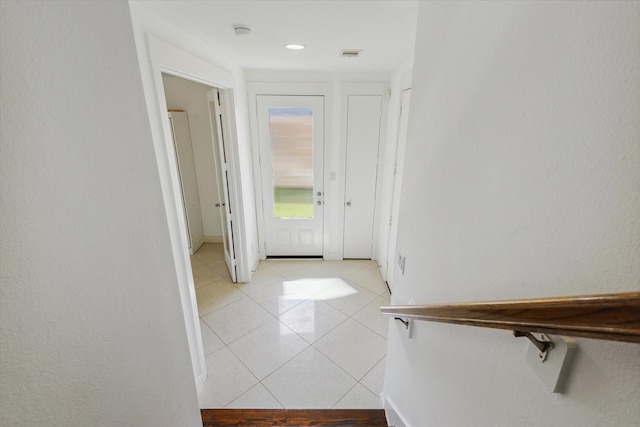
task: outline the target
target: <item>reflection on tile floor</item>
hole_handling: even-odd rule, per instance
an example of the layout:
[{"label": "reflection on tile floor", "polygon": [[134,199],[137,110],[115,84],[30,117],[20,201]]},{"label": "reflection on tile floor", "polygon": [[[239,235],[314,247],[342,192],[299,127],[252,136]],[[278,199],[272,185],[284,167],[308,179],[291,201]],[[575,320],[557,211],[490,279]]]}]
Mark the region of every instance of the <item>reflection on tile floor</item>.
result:
[{"label": "reflection on tile floor", "polygon": [[383,381],[388,321],[379,314],[379,306],[389,304],[389,293],[374,261],[337,261],[293,260],[261,261],[250,283],[232,283],[224,262],[222,244],[206,243],[191,257],[208,375],[199,399],[201,408],[379,408]]}]

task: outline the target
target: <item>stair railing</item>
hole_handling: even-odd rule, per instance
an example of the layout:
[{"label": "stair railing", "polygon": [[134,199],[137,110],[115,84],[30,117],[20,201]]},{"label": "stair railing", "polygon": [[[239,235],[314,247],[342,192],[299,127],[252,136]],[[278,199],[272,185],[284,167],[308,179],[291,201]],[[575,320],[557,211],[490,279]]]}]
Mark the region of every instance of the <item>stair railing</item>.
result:
[{"label": "stair railing", "polygon": [[[403,322],[408,327],[409,319],[448,323],[472,326],[512,330],[516,336],[526,336],[533,341],[538,340],[531,335],[532,332],[555,335],[563,335],[635,343],[640,343],[640,292],[625,293],[496,301],[459,303],[455,304],[387,306],[381,307],[382,314],[393,317]],[[538,341],[538,348],[545,346],[544,342]]]}]

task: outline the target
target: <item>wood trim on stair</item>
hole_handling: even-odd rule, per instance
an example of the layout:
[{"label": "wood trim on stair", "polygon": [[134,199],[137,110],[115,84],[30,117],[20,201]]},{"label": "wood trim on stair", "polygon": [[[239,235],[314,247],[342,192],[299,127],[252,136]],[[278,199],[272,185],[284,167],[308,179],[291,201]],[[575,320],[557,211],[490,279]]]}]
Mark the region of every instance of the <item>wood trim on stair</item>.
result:
[{"label": "wood trim on stair", "polygon": [[640,343],[640,292],[629,293],[594,295],[498,301],[435,305],[389,306],[381,307],[382,314],[405,319],[412,319],[518,331],[574,336],[625,342]]},{"label": "wood trim on stair", "polygon": [[388,426],[384,411],[380,409],[201,409],[203,427],[222,426],[250,426],[255,427],[278,426],[366,426],[375,427]]}]

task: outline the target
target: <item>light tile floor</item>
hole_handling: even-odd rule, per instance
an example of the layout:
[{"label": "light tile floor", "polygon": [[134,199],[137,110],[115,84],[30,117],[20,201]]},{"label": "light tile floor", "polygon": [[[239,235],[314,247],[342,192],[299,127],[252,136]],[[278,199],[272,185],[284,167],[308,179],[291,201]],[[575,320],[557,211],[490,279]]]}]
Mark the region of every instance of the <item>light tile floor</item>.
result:
[{"label": "light tile floor", "polygon": [[204,244],[191,258],[208,375],[199,399],[201,408],[379,408],[383,381],[388,321],[379,314],[379,306],[389,304],[389,293],[374,261],[347,260],[343,261],[287,260],[261,261],[250,283],[232,283],[224,262],[222,244]]}]

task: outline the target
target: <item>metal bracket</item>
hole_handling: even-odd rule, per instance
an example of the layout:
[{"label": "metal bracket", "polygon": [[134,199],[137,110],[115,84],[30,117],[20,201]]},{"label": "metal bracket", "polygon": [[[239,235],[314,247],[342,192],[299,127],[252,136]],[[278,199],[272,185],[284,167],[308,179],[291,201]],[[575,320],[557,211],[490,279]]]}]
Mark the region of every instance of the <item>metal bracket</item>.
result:
[{"label": "metal bracket", "polygon": [[405,327],[405,329],[409,329],[409,326],[410,324],[408,320],[403,319],[399,317],[395,317],[394,319],[400,321]]},{"label": "metal bracket", "polygon": [[513,331],[513,335],[516,337],[525,337],[529,339],[538,349],[540,351],[539,356],[541,362],[544,363],[548,353],[553,347],[553,343],[543,334],[540,335],[540,339],[537,339],[531,332]]}]

